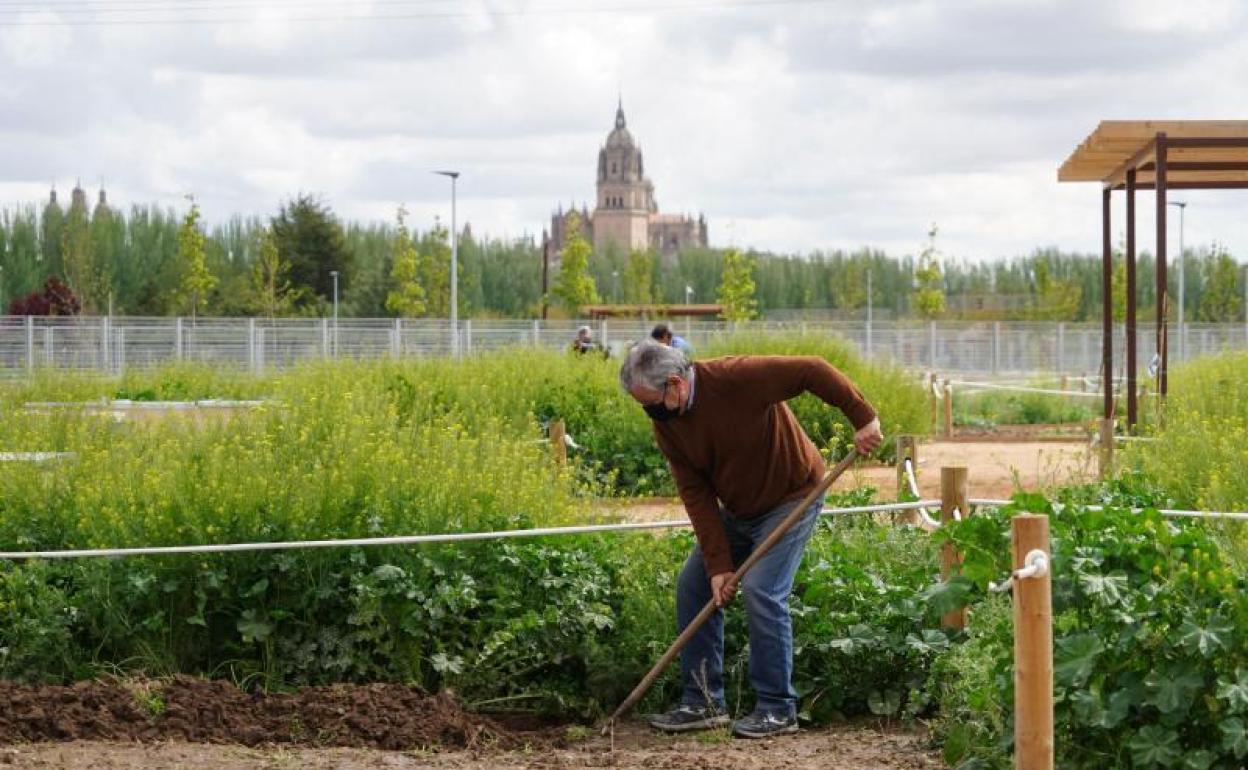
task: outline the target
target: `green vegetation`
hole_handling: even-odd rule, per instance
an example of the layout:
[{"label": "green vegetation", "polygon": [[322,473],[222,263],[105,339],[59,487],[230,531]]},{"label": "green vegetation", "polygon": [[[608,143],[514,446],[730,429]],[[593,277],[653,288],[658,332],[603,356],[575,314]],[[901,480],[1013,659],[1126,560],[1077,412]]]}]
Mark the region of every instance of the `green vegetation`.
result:
[{"label": "green vegetation", "polygon": [[912,306],[921,319],[935,319],[944,315],[946,307],[945,288],[939,258],[939,253],[935,245],[937,229],[934,224],[928,232],[929,241],[921,253],[914,273],[916,286],[912,299]]},{"label": "green vegetation", "polygon": [[747,321],[757,316],[756,285],[752,276],[753,265],[750,259],[734,249],[729,249],[724,253],[722,277],[716,295],[717,301],[724,307],[720,316],[729,321]]},{"label": "green vegetation", "polygon": [[971,621],[965,643],[951,649],[934,663],[931,693],[939,706],[937,727],[948,763],[961,768],[1008,768],[1011,737],[1013,632],[1008,598],[982,598],[987,582],[1005,575],[1009,569],[1008,518],[1019,511],[1049,514],[1053,557],[1057,767],[1070,768],[1238,767],[1248,752],[1248,674],[1243,667],[1248,648],[1246,583],[1206,527],[1189,521],[1164,519],[1153,510],[1135,515],[1123,506],[1148,502],[1140,498],[1110,494],[1105,511],[1090,511],[1076,504],[1058,509],[1040,497],[1018,497],[1014,506],[980,515],[942,530],[937,539],[952,541],[965,557],[964,576],[942,592],[972,597]]},{"label": "green vegetation", "polygon": [[584,236],[579,215],[571,214],[567,221],[567,241],[563,249],[560,269],[553,288],[552,293],[561,303],[570,316],[577,317],[581,312],[582,307],[599,301],[594,278],[589,271],[589,263],[592,247]]},{"label": "green vegetation", "polygon": [[[918,256],[865,248],[853,251],[816,251],[800,255],[748,252],[760,314],[783,308],[860,311],[866,303],[866,274],[872,275],[872,300],[879,319],[921,317],[914,286],[921,284],[932,302],[943,300],[945,318],[1098,321],[1101,303],[1100,255],[1041,250],[1024,256],[970,262],[948,253],[925,267]],[[38,291],[50,275],[65,278],[88,312],[104,312],[111,295],[115,314],[158,315],[186,312],[177,290],[188,266],[178,253],[179,212],[152,206],[111,207],[103,201],[88,211],[85,192],[67,210],[58,202],[0,210],[0,250],[6,254],[0,292],[6,303]],[[393,315],[385,301],[401,279],[392,278],[396,232],[394,223],[341,221],[325,201],[303,195],[270,212],[227,218],[228,212],[203,211],[204,220],[219,223],[205,230],[204,265],[218,281],[207,293],[202,316],[258,314],[266,305],[255,300],[255,271],[265,230],[271,231],[293,295],[281,314],[324,313],[332,290],[329,270],[340,271],[340,313],[345,316],[378,317]],[[490,238],[463,228],[459,239],[460,317],[534,317],[541,309],[542,245],[532,237]],[[588,275],[613,300],[683,303],[686,285],[703,301],[715,296],[724,274],[725,250],[692,247],[646,264],[617,249],[588,255]],[[1189,319],[1224,321],[1242,319],[1243,273],[1232,256],[1217,246],[1187,250],[1186,302]],[[424,316],[448,316],[449,232],[435,221],[413,223],[412,240],[422,258],[420,282],[425,294]],[[1155,304],[1154,260],[1143,252],[1138,258],[1139,313],[1150,318]],[[1117,318],[1124,309],[1125,265],[1119,256],[1114,279]],[[1171,294],[1177,291],[1177,270],[1170,270]]]},{"label": "green vegetation", "polygon": [[1198,360],[1178,368],[1172,374],[1164,424],[1158,429],[1152,408],[1141,409],[1145,416],[1154,418],[1148,427],[1158,441],[1131,447],[1124,457],[1135,478],[1144,479],[1163,491],[1176,506],[1216,510],[1244,510],[1248,505],[1248,434],[1248,352],[1234,352]]},{"label": "green vegetation", "polygon": [[[1248,353],[1201,361],[1176,371],[1160,442],[1124,451],[1122,476],[1106,484],[1066,490],[1055,501],[1024,495],[1002,511],[982,511],[933,535],[863,516],[820,521],[796,580],[795,673],[804,718],[819,723],[857,714],[930,723],[950,765],[966,770],[1010,767],[1013,633],[1009,597],[986,594],[987,584],[1008,574],[1010,515],[1022,511],[1048,513],[1052,535],[1058,765],[1064,768],[1239,768],[1248,756],[1248,595],[1244,542],[1234,529],[1160,516],[1154,506],[1243,507],[1248,495],[1241,478],[1248,438]],[[60,450],[79,454],[54,466],[10,465],[0,479],[0,549],[322,538],[524,527],[592,520],[594,497],[605,492],[648,492],[666,483],[645,418],[617,387],[614,362],[520,349],[470,359],[314,365],[262,379],[199,367],[175,367],[114,380],[48,374],[6,386],[0,406],[0,445],[9,451]],[[386,680],[453,688],[476,707],[596,717],[616,705],[671,639],[673,583],[692,536],[683,530],[666,535],[627,533],[411,547],[354,548],[180,557],[0,563],[0,677],[61,681],[111,671],[203,673],[272,688],[318,682]],[[821,354],[855,378],[884,415],[886,432],[917,429],[928,417],[922,390],[902,372],[864,367],[841,343],[814,335],[783,338],[741,332],[701,352]],[[275,398],[275,403],[223,417],[113,422],[74,412],[33,413],[19,408],[24,401],[103,398]],[[727,683],[732,708],[748,709],[744,616],[736,605],[728,613]],[[793,409],[819,443],[843,445],[847,428],[835,412],[803,397]],[[549,459],[540,424],[558,416],[586,449],[562,472]],[[962,577],[938,583],[938,553],[947,541],[964,556]],[[962,604],[971,607],[966,632],[939,631],[939,614]],[[641,708],[656,707],[674,695],[675,671],[668,671]],[[158,690],[135,695],[153,713],[163,707]],[[870,489],[841,496],[833,504],[866,503]]]},{"label": "green vegetation", "polygon": [[[668,482],[644,415],[617,386],[616,363],[543,351],[518,350],[478,358],[313,365],[268,377],[188,365],[128,374],[121,380],[47,372],[5,388],[0,444],[10,451],[73,451],[76,456],[53,465],[11,465],[0,479],[0,548],[16,550],[333,538],[532,527],[593,520],[591,500],[610,481],[618,491],[648,492]],[[72,679],[122,667],[158,676],[186,670],[275,687],[308,682],[381,679],[451,686],[479,706],[592,714],[621,699],[667,640],[673,577],[690,544],[688,532],[666,537],[626,535],[406,548],[343,549],[0,565],[0,676],[23,679]],[[836,535],[824,529],[811,551],[802,634],[849,638],[851,626],[870,617],[878,570],[896,571],[916,589],[923,580],[927,539],[910,532],[867,527]],[[893,597],[906,602],[886,640],[895,649],[895,662],[866,677],[813,638],[800,658],[800,675],[821,716],[862,709],[884,697],[890,670],[923,665],[903,641],[920,613],[907,588]],[[119,422],[75,410],[25,411],[24,401],[209,398],[271,398],[263,407],[191,418],[177,415]],[[828,355],[857,377],[877,404],[904,420],[915,389],[899,373],[868,370],[837,343],[810,337],[789,351]],[[552,467],[540,422],[564,418],[584,450],[563,473]],[[814,433],[829,440],[845,436],[833,409],[798,402]],[[784,352],[783,340],[749,336],[733,341],[734,348]],[[824,574],[859,575],[841,591],[827,592]],[[733,682],[744,683],[742,650],[731,650]],[[881,549],[898,556],[893,566],[874,564]]]},{"label": "green vegetation", "polygon": [[[985,391],[966,394],[955,388],[953,404],[954,426],[983,427],[1002,425],[1079,423],[1091,421],[1099,415],[1099,401],[1087,398],[1047,394],[1001,391]],[[1047,383],[1038,383],[1037,387],[1054,387],[1051,381]]]}]

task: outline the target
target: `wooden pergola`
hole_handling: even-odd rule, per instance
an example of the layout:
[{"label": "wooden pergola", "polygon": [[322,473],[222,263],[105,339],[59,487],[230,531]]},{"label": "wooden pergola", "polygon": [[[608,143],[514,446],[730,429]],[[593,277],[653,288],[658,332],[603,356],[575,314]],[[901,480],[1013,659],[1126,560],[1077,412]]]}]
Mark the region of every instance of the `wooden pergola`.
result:
[{"label": "wooden pergola", "polygon": [[1158,392],[1164,398],[1168,389],[1167,311],[1168,307],[1166,227],[1168,190],[1202,189],[1248,189],[1248,121],[1103,121],[1072,153],[1058,170],[1058,182],[1098,182],[1102,184],[1103,318],[1103,348],[1104,418],[1114,417],[1112,340],[1113,328],[1111,214],[1111,195],[1114,190],[1126,191],[1126,351],[1127,427],[1132,430],[1138,421],[1136,374],[1136,275],[1135,196],[1136,190],[1154,190],[1156,211],[1156,261]]},{"label": "wooden pergola", "polygon": [[582,314],[595,319],[614,317],[670,317],[719,316],[723,311],[723,306],[719,304],[597,304],[595,305],[585,305],[580,308]]}]

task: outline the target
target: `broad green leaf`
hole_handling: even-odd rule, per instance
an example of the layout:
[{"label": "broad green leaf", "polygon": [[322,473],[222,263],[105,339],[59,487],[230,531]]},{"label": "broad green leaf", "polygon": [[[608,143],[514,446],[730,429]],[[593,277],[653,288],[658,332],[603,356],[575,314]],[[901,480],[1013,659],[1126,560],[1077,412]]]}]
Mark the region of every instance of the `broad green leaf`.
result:
[{"label": "broad green leaf", "polygon": [[1099,604],[1106,607],[1118,605],[1123,601],[1128,589],[1127,575],[1119,570],[1105,575],[1097,574],[1084,574],[1079,576],[1079,583],[1083,590]]},{"label": "broad green leaf", "polygon": [[939,652],[949,648],[949,638],[942,632],[932,629],[925,629],[920,636],[913,634],[908,634],[906,638],[906,645],[922,654],[927,654]]},{"label": "broad green leaf", "polygon": [[236,627],[242,636],[244,642],[262,642],[266,640],[274,629],[273,625],[257,617],[255,609],[244,610],[242,616],[236,621]]},{"label": "broad green leaf", "polygon": [[1196,694],[1203,689],[1204,683],[1203,677],[1188,667],[1176,667],[1172,669],[1151,671],[1145,679],[1145,685],[1149,691],[1149,702],[1156,706],[1164,715],[1185,712],[1191,705]]},{"label": "broad green leaf", "polygon": [[1234,629],[1227,621],[1215,615],[1209,618],[1205,626],[1198,625],[1189,619],[1185,620],[1179,631],[1179,637],[1181,645],[1190,651],[1197,652],[1203,657],[1208,657],[1217,651],[1228,648]]},{"label": "broad green leaf", "polygon": [[1063,687],[1076,687],[1081,685],[1093,671],[1098,657],[1104,649],[1103,642],[1093,633],[1079,633],[1057,640],[1056,647],[1054,672],[1056,684]]},{"label": "broad green leaf", "polygon": [[1216,694],[1218,699],[1227,702],[1228,710],[1233,714],[1243,713],[1248,707],[1248,673],[1241,669],[1236,669],[1236,676],[1234,680],[1219,678]]},{"label": "broad green leaf", "polygon": [[936,614],[943,614],[966,606],[974,586],[971,580],[964,575],[955,575],[947,581],[934,583],[922,592],[922,597],[927,603],[930,610]]},{"label": "broad green leaf", "polygon": [[464,661],[462,657],[458,656],[449,656],[442,652],[433,654],[430,659],[435,671],[442,674],[450,673],[453,674],[459,674],[463,672]]},{"label": "broad green leaf", "polygon": [[1177,734],[1172,730],[1155,725],[1148,725],[1137,731],[1127,744],[1135,765],[1146,768],[1157,767],[1169,768],[1175,766],[1182,755]]},{"label": "broad green leaf", "polygon": [[1078,723],[1093,727],[1100,727],[1104,719],[1104,711],[1099,694],[1091,690],[1077,690],[1070,694],[1070,699],[1073,713]]},{"label": "broad green leaf", "polygon": [[1137,701],[1137,695],[1130,689],[1120,689],[1110,694],[1107,700],[1107,705],[1102,716],[1102,727],[1112,730],[1126,720],[1131,706]]},{"label": "broad green leaf", "polygon": [[1202,750],[1190,751],[1184,756],[1182,766],[1183,770],[1207,770],[1212,767],[1217,758],[1213,753],[1207,750],[1201,749]]},{"label": "broad green leaf", "polygon": [[1232,752],[1238,760],[1248,753],[1248,730],[1241,719],[1237,717],[1232,717],[1220,722],[1219,727],[1222,734],[1222,749]]},{"label": "broad green leaf", "polygon": [[870,627],[863,624],[856,624],[851,626],[846,637],[831,640],[826,643],[827,648],[839,651],[849,656],[863,649],[869,649],[879,644],[879,638]]},{"label": "broad green leaf", "polygon": [[901,692],[893,687],[882,691],[873,689],[868,696],[868,706],[872,713],[881,716],[891,716],[897,714],[900,710]]}]

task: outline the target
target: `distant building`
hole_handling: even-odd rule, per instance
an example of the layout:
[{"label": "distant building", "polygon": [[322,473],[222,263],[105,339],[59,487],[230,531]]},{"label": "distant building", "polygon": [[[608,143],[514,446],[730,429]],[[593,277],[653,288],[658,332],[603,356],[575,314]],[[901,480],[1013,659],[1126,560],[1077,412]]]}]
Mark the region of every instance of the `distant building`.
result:
[{"label": "distant building", "polygon": [[596,188],[596,205],[591,215],[586,205],[564,211],[562,207],[552,215],[549,233],[554,253],[560,254],[567,237],[569,221],[574,214],[578,218],[583,235],[593,243],[595,250],[601,253],[613,247],[625,252],[648,248],[669,259],[683,248],[708,246],[707,223],[703,215],[659,214],[653,183],[645,176],[642,152],[629,131],[621,104],[617,109],[614,126],[599,152]]}]

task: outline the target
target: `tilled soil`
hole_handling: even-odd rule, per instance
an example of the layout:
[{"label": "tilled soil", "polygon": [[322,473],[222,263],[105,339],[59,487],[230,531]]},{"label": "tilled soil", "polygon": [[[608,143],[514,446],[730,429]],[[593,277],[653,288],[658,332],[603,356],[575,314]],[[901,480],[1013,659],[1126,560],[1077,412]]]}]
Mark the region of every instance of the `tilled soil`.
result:
[{"label": "tilled soil", "polygon": [[257,748],[183,743],[131,744],[93,742],[0,746],[0,766],[81,770],[103,770],[210,767],[214,770],[276,770],[286,768],[317,770],[374,770],[380,768],[399,770],[581,770],[591,768],[644,768],[648,770],[827,770],[934,770],[943,766],[936,752],[927,748],[923,734],[864,726],[847,726],[804,730],[797,734],[759,741],[730,740],[724,732],[678,737],[660,735],[633,720],[620,725],[612,738],[600,738],[595,731],[589,739],[559,747],[530,745],[507,751],[501,749],[397,751],[273,747]]},{"label": "tilled soil", "polygon": [[32,686],[0,682],[0,744],[52,741],[177,741],[230,744],[365,747],[393,750],[432,749],[506,749],[558,746],[561,734],[558,730],[513,731],[488,718],[466,713],[449,693],[431,696],[415,688],[389,684],[311,687],[289,694],[247,693],[228,683],[179,675],[167,681],[83,681],[70,686]]}]

